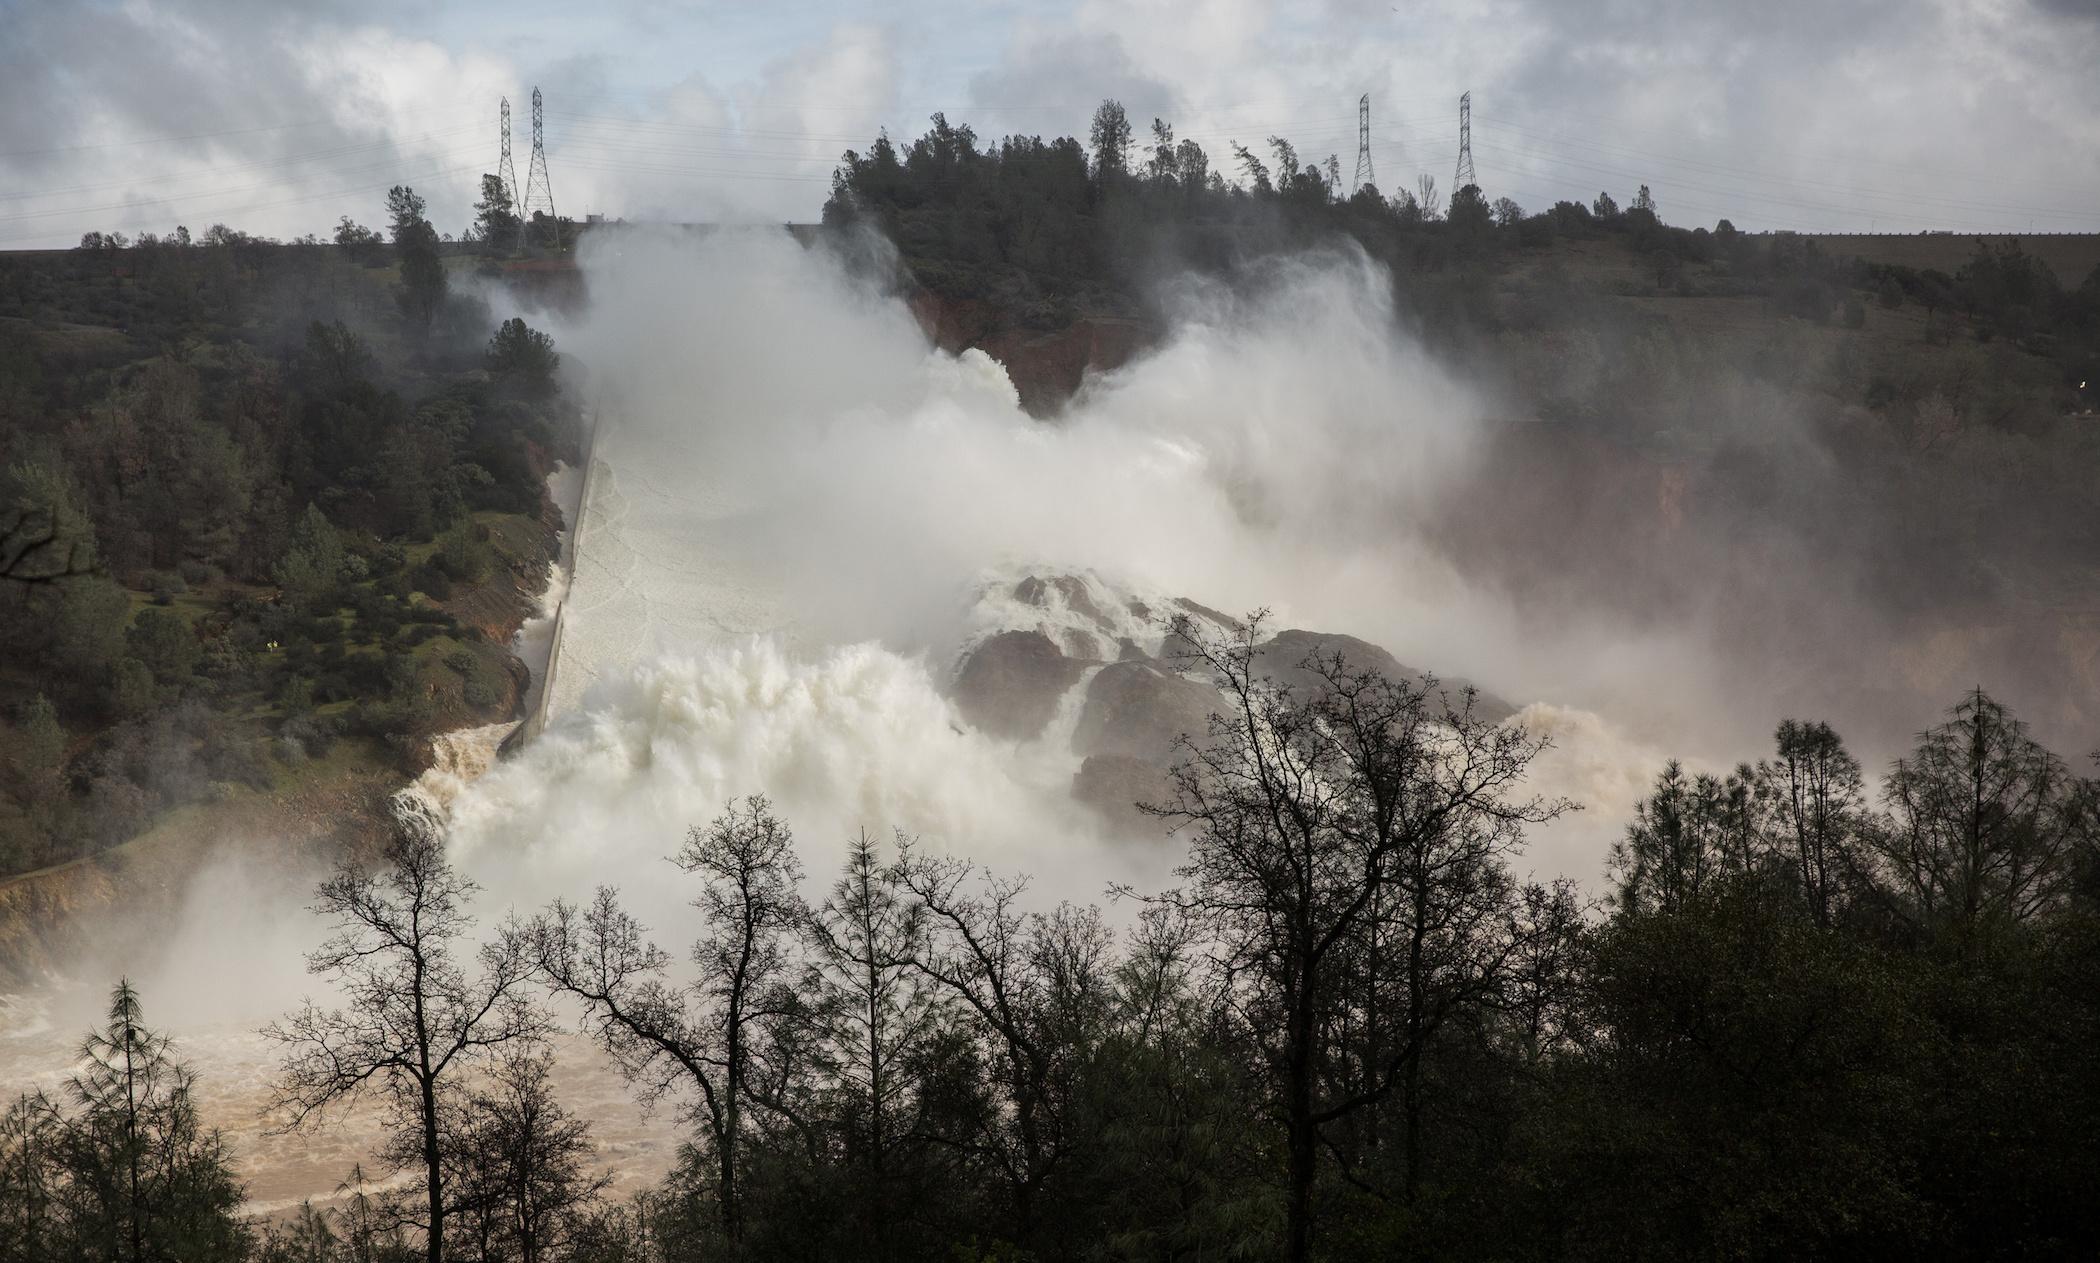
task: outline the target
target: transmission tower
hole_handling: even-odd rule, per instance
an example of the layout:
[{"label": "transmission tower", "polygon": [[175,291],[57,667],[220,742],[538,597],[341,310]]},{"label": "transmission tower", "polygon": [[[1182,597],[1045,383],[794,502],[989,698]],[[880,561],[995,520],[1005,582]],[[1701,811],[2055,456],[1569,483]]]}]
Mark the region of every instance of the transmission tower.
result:
[{"label": "transmission tower", "polygon": [[1472,151],[1470,129],[1470,91],[1460,97],[1460,148],[1452,190],[1453,195],[1468,185],[1477,184]]},{"label": "transmission tower", "polygon": [[551,192],[544,150],[543,119],[541,91],[536,86],[532,95],[532,150],[524,196],[519,207],[521,223],[521,242],[535,209],[543,209],[553,224],[556,250],[560,249],[560,229]]},{"label": "transmission tower", "polygon": [[518,189],[511,151],[511,112],[507,97],[501,100],[501,152],[498,177],[514,212],[518,205]]},{"label": "transmission tower", "polygon": [[1367,92],[1359,100],[1359,150],[1357,158],[1355,176],[1355,188],[1359,190],[1368,184],[1375,184],[1370,141],[1370,100]]}]

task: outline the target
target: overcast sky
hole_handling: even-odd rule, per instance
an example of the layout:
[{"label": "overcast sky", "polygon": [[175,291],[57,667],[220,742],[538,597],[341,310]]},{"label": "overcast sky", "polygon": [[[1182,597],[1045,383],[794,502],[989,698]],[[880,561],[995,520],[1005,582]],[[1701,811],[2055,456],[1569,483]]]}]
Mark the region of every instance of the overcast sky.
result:
[{"label": "overcast sky", "polygon": [[2100,0],[1122,0],[1069,3],[685,4],[664,0],[515,0],[435,5],[423,0],[0,0],[0,248],[72,244],[86,230],[200,232],[215,221],[278,237],[329,232],[342,213],[376,224],[386,186],[413,183],[448,233],[466,228],[479,174],[497,167],[499,98],[510,97],[517,177],[528,174],[531,88],[544,90],[551,187],[559,211],[635,218],[805,220],[817,216],[839,151],[866,145],[880,127],[909,138],[937,108],[981,134],[1080,134],[1101,97],[1120,98],[1142,132],[1157,115],[1228,167],[1228,144],[1285,135],[1307,159],[1338,153],[1345,176],[1355,168],[1357,97],[1371,94],[1375,174],[1386,191],[1428,172],[1448,191],[1457,150],[1457,96],[1472,91],[1475,164],[1483,190],[1533,208],[1609,190],[1623,203],[1645,181],[1670,223],[1815,230],[2100,231]]}]

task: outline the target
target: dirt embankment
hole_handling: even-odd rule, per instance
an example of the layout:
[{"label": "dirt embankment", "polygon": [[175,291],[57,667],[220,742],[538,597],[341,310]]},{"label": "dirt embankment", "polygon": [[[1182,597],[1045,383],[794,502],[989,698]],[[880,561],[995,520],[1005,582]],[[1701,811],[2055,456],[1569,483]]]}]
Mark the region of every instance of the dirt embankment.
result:
[{"label": "dirt embankment", "polygon": [[386,801],[400,785],[385,758],[347,741],[337,752],[270,790],[234,789],[216,801],[193,803],[170,811],[140,836],[95,855],[0,882],[0,991],[51,973],[66,974],[96,959],[124,959],[168,940],[181,916],[192,876],[214,862],[230,862],[289,877],[321,870],[345,852],[381,845],[391,826]]},{"label": "dirt embankment", "polygon": [[922,290],[911,299],[912,312],[934,343],[950,353],[972,348],[983,350],[1005,368],[1028,412],[1039,417],[1054,414],[1078,391],[1088,371],[1106,371],[1121,367],[1158,340],[1159,331],[1141,320],[1105,316],[1082,316],[1054,330],[1026,327],[998,305],[981,299],[953,298]]}]

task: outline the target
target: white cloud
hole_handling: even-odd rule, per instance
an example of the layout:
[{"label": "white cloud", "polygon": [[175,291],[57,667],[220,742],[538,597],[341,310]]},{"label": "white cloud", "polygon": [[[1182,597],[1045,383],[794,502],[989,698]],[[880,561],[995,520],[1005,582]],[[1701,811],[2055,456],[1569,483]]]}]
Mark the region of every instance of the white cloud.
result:
[{"label": "white cloud", "polygon": [[518,18],[496,4],[433,11],[390,3],[135,0],[82,21],[77,5],[31,0],[11,13],[0,62],[0,244],[66,244],[87,228],[196,228],[218,219],[276,235],[322,229],[340,213],[375,206],[387,183],[416,182],[445,229],[463,227],[478,171],[495,165],[494,98],[511,92],[522,175],[530,84],[548,87],[548,139],[558,207],[673,219],[814,217],[835,155],[887,125],[901,140],[938,108],[990,139],[1009,132],[1083,135],[1093,104],[1116,95],[1141,129],[1157,114],[1222,158],[1228,141],[1287,135],[1308,159],[1335,153],[1352,168],[1356,96],[1373,95],[1374,157],[1387,188],[1425,171],[1449,181],[1458,92],[1474,91],[1476,156],[1484,186],[1530,205],[1650,183],[1675,223],[1729,216],[1742,226],[2070,230],[2100,227],[2100,16],[2087,0],[1872,0],[1848,6],[1793,0],[1750,6],[1716,0],[1297,0],[1080,0],[1063,12],[928,4],[870,19],[864,6],[833,4],[781,15],[634,3]]}]

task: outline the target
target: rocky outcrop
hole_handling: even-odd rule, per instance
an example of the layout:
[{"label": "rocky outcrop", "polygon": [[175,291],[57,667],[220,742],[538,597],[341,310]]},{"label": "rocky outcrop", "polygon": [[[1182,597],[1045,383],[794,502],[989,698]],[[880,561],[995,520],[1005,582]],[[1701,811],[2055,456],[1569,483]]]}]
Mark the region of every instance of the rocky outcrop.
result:
[{"label": "rocky outcrop", "polygon": [[[1071,751],[1082,759],[1072,783],[1072,795],[1133,836],[1158,835],[1161,823],[1137,811],[1138,803],[1165,804],[1171,797],[1170,773],[1182,737],[1203,741],[1222,698],[1186,659],[1187,642],[1161,625],[1167,615],[1183,615],[1215,637],[1245,630],[1239,621],[1186,598],[1136,595],[1090,574],[1037,573],[985,588],[977,613],[995,628],[965,650],[954,678],[953,695],[962,718],[981,731],[1011,740],[1041,739],[1074,688],[1084,687],[1071,736]],[[1255,672],[1302,693],[1317,692],[1326,683],[1307,662],[1339,656],[1350,669],[1376,672],[1398,683],[1418,687],[1431,678],[1375,644],[1346,634],[1289,629],[1270,637],[1256,651]],[[1474,693],[1471,705],[1476,718],[1498,723],[1514,714],[1516,708],[1489,693]],[[1463,707],[1469,685],[1463,679],[1437,679],[1433,702]]]},{"label": "rocky outcrop", "polygon": [[[1392,681],[1419,688],[1432,679],[1430,674],[1401,663],[1382,647],[1346,634],[1290,629],[1278,633],[1256,649],[1255,671],[1299,693],[1316,693],[1327,687],[1324,678],[1307,664],[1311,661],[1340,657],[1347,670],[1374,671]],[[1466,690],[1473,689],[1472,714],[1490,723],[1498,723],[1516,714],[1517,707],[1461,678],[1434,677],[1435,702],[1440,700],[1454,709],[1464,706]]]},{"label": "rocky outcrop", "polygon": [[958,709],[969,724],[992,735],[1019,740],[1039,736],[1054,714],[1061,699],[1085,671],[1085,662],[1068,656],[1040,630],[999,632],[979,643],[964,660],[954,686],[954,698]]},{"label": "rocky outcrop", "polygon": [[1036,417],[1055,413],[1077,392],[1089,371],[1107,371],[1124,365],[1159,338],[1156,328],[1139,320],[1112,316],[1081,316],[1045,330],[1017,322],[1013,307],[977,299],[944,296],[923,289],[912,298],[910,308],[931,341],[951,353],[977,347],[1004,366],[1024,408]]},{"label": "rocky outcrop", "polygon": [[1163,806],[1172,802],[1173,790],[1167,761],[1116,754],[1095,754],[1084,759],[1073,780],[1072,797],[1100,814],[1109,824],[1134,837],[1165,833],[1165,823],[1144,813],[1139,804]]},{"label": "rocky outcrop", "polygon": [[1073,739],[1074,750],[1085,757],[1073,780],[1072,795],[1123,831],[1138,836],[1161,832],[1160,822],[1139,810],[1138,804],[1164,805],[1173,797],[1169,771],[1177,758],[1177,747],[1184,736],[1201,741],[1221,698],[1213,686],[1148,661],[1124,661],[1105,666],[1091,678]]},{"label": "rocky outcrop", "polygon": [[1209,716],[1219,705],[1219,694],[1212,686],[1145,661],[1127,661],[1104,666],[1089,683],[1073,741],[1075,752],[1088,756],[1103,755],[1155,760],[1168,759],[1181,736],[1201,737],[1207,729]]}]

